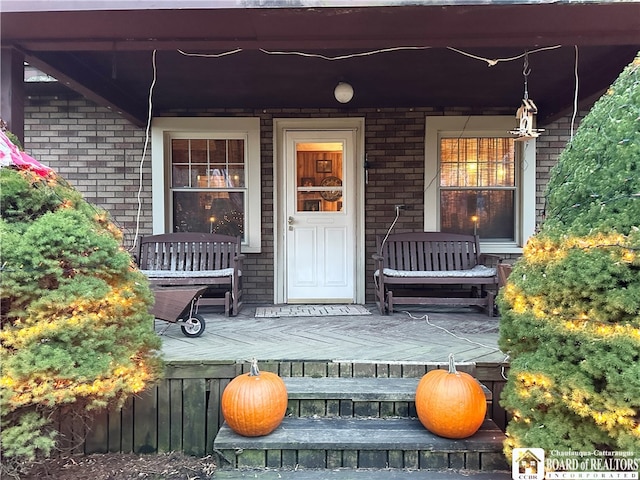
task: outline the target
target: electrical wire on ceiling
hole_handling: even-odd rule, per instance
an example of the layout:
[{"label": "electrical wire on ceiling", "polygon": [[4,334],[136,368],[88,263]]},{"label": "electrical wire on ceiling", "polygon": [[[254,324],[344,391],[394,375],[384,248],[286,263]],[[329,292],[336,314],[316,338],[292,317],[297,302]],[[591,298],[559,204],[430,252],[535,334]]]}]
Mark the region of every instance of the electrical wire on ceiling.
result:
[{"label": "electrical wire on ceiling", "polygon": [[489,67],[494,66],[501,62],[505,62],[514,61],[525,57],[530,54],[539,52],[544,51],[557,49],[562,47],[562,45],[555,45],[553,46],[542,47],[534,50],[526,51],[522,54],[516,56],[503,58],[490,59],[472,54],[453,47],[447,47],[447,49],[471,58],[483,61],[487,63]]},{"label": "electrical wire on ceiling", "polygon": [[293,51],[271,51],[260,48],[259,50],[265,54],[274,55],[294,55],[306,57],[319,58],[331,61],[348,59],[379,54],[405,50],[423,50],[430,49],[433,47],[423,46],[402,46],[398,47],[391,47],[370,51],[334,56],[333,57],[315,53],[309,53]]},{"label": "electrical wire on ceiling", "polygon": [[[422,50],[432,49],[434,47],[426,46],[399,46],[379,49],[335,56],[329,56],[316,53],[297,51],[273,51],[262,48],[258,50],[269,55],[290,55],[301,56],[311,58],[318,58],[330,61],[341,60],[399,51]],[[561,48],[563,45],[554,45],[552,46],[541,47],[512,57],[496,58],[491,59],[473,54],[454,47],[445,47],[449,50],[471,58],[485,62],[490,66],[494,66],[502,62],[508,62],[518,60],[530,54]],[[242,47],[227,51],[213,54],[184,52],[178,48],[177,52],[185,56],[209,58],[218,58],[243,52]]]},{"label": "electrical wire on ceiling", "polygon": [[185,56],[195,57],[214,58],[218,58],[242,52],[244,50],[240,48],[235,49],[230,51],[224,52],[217,54],[211,54],[191,53],[185,52],[179,49],[177,51],[181,54]]}]

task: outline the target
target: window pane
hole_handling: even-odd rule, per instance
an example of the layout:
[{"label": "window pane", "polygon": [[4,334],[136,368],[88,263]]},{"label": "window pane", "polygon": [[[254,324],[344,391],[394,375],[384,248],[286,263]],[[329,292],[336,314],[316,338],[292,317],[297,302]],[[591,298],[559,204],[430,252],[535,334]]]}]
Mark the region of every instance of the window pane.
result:
[{"label": "window pane", "polygon": [[205,165],[199,164],[201,165],[192,165],[191,172],[191,177],[192,179],[191,186],[197,188],[203,188],[207,186],[207,167],[205,163]]},{"label": "window pane", "polygon": [[227,157],[229,163],[243,163],[245,155],[244,150],[244,140],[239,140],[228,140],[228,153]]},{"label": "window pane", "polygon": [[173,139],[171,143],[171,155],[172,163],[189,163],[189,140],[177,139]]},{"label": "window pane", "polygon": [[343,186],[342,182],[343,168],[343,144],[338,142],[319,142],[315,143],[300,143],[296,145],[296,178],[297,192],[296,211],[301,212],[338,212],[343,211]]},{"label": "window pane", "polygon": [[207,178],[209,183],[206,183],[202,186],[218,189],[225,189],[231,185],[228,182],[228,177],[226,169],[223,165],[212,165],[213,168],[208,169],[209,174]]},{"label": "window pane", "polygon": [[174,164],[172,168],[172,187],[178,187],[176,188],[186,187],[190,187],[190,170],[189,165],[176,165]]},{"label": "window pane", "polygon": [[191,163],[201,163],[206,164],[208,160],[207,145],[208,140],[204,139],[194,139],[190,141]]},{"label": "window pane", "polygon": [[231,165],[229,169],[229,174],[228,179],[230,187],[245,187],[245,176],[244,165],[240,164],[238,165]]},{"label": "window pane", "polygon": [[440,185],[446,187],[502,187],[515,186],[515,155],[514,140],[510,138],[442,138],[440,144]]},{"label": "window pane", "polygon": [[515,190],[442,190],[440,197],[440,223],[442,232],[473,234],[475,230],[482,239],[514,240],[515,210],[514,208]]},{"label": "window pane", "polygon": [[227,150],[226,146],[227,142],[226,140],[209,140],[210,161],[213,163],[226,163],[227,157]]},{"label": "window pane", "polygon": [[232,235],[244,235],[244,210],[245,200],[243,192],[226,192],[222,193],[200,192],[173,192],[174,210],[174,231],[208,232]]}]

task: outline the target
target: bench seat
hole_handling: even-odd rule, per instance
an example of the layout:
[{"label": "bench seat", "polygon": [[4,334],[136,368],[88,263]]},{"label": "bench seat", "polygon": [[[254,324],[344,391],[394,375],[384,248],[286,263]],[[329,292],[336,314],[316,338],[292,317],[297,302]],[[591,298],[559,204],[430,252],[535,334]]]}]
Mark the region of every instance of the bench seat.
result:
[{"label": "bench seat", "polygon": [[[226,315],[237,315],[242,305],[242,264],[244,257],[240,252],[241,244],[240,237],[211,233],[178,232],[141,237],[137,261],[140,271],[145,274],[154,288],[182,286],[207,286],[207,291],[199,301],[200,305],[224,305]],[[216,290],[223,295],[213,296]]]},{"label": "bench seat", "polygon": [[[496,265],[501,261],[497,256],[481,254],[478,235],[451,234],[440,232],[413,232],[394,234],[377,238],[377,253],[373,255],[375,266],[374,276],[376,292],[376,300],[381,314],[392,313],[395,304],[440,305],[475,305],[484,307],[489,315],[493,317],[495,293],[498,284],[497,267],[486,263],[492,262]],[[441,287],[459,285],[464,288],[465,295]],[[428,286],[432,286],[431,291],[426,291]]]}]

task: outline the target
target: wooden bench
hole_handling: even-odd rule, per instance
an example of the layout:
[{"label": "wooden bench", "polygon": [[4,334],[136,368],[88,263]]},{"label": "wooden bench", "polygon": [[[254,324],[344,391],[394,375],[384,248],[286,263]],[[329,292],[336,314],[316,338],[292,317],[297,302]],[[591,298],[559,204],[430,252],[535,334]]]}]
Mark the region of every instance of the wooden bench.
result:
[{"label": "wooden bench", "polygon": [[[478,305],[484,307],[489,315],[493,317],[495,293],[498,282],[496,268],[484,264],[488,259],[498,264],[501,260],[493,255],[480,254],[479,236],[435,232],[394,233],[385,238],[377,237],[377,253],[373,255],[375,263],[376,300],[381,314],[392,313],[395,304],[434,305]],[[465,289],[463,293],[451,291],[455,285]]]},{"label": "wooden bench", "polygon": [[242,262],[245,256],[240,253],[241,243],[240,237],[209,233],[179,232],[141,237],[137,261],[140,269],[149,279],[153,288],[182,286],[187,285],[191,286],[204,285],[213,289],[222,290],[222,295],[210,297],[208,291],[199,301],[199,305],[224,305],[226,315],[237,315],[242,305]]}]

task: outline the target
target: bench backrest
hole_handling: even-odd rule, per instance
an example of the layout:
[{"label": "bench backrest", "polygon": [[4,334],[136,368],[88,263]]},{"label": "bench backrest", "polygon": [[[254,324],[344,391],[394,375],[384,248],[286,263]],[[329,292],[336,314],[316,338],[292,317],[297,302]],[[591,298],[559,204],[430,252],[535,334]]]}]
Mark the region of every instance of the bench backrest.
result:
[{"label": "bench backrest", "polygon": [[382,246],[383,237],[378,237],[377,250],[384,258],[384,267],[398,270],[421,271],[446,271],[470,269],[479,264],[480,250],[479,237],[475,235],[454,234],[438,232],[415,232],[413,233],[401,233],[389,235]]},{"label": "bench backrest", "polygon": [[234,267],[234,257],[240,254],[241,241],[239,237],[217,234],[186,232],[178,232],[141,237],[140,242],[138,260],[138,265],[141,270],[201,271],[206,270],[219,270]]}]

